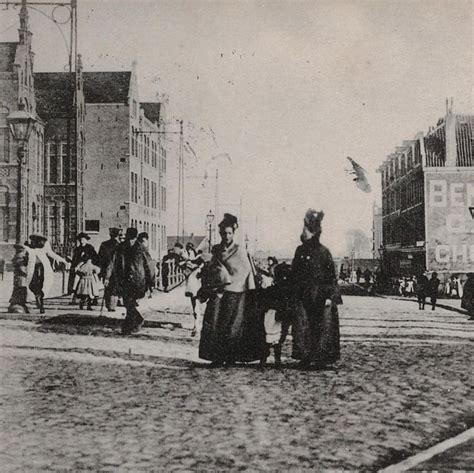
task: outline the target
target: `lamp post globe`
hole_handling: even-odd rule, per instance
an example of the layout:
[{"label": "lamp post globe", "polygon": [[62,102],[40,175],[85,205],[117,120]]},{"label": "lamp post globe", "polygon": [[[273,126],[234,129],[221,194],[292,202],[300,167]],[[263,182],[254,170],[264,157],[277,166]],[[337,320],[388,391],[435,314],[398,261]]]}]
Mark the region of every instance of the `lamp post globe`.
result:
[{"label": "lamp post globe", "polygon": [[35,117],[30,113],[24,110],[24,106],[21,102],[18,109],[7,116],[7,122],[13,137],[17,144],[17,158],[18,162],[17,177],[17,204],[16,227],[16,242],[18,245],[21,241],[21,226],[22,204],[22,168],[24,163],[25,149],[27,143],[31,132],[36,121]]}]

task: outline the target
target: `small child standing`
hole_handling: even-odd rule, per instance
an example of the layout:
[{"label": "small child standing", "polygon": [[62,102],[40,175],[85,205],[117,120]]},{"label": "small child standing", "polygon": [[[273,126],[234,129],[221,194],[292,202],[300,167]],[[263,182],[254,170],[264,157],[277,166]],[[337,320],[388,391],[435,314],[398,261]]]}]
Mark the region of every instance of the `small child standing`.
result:
[{"label": "small child standing", "polygon": [[263,306],[264,314],[264,324],[266,335],[266,347],[265,352],[260,362],[260,366],[264,366],[272,348],[274,349],[275,366],[281,366],[281,349],[289,330],[290,322],[291,324],[289,302],[291,290],[290,289],[290,278],[291,266],[286,263],[277,264],[273,269],[273,277],[267,273],[260,273],[261,302]]},{"label": "small child standing", "polygon": [[87,310],[92,310],[92,303],[95,298],[99,297],[99,280],[98,275],[100,271],[99,267],[93,264],[91,258],[84,263],[81,263],[76,269],[75,294],[80,300],[79,306],[81,310],[84,308],[84,304],[87,304]]}]

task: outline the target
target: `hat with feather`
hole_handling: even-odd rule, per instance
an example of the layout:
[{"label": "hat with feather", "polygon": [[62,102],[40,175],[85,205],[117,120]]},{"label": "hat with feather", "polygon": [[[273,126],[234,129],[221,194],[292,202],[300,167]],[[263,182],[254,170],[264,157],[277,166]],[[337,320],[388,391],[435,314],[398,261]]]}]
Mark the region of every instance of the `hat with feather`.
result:
[{"label": "hat with feather", "polygon": [[306,212],[304,219],[304,223],[305,227],[310,231],[308,232],[315,233],[320,232],[321,228],[321,223],[323,219],[324,215],[324,211],[318,211],[310,208]]}]

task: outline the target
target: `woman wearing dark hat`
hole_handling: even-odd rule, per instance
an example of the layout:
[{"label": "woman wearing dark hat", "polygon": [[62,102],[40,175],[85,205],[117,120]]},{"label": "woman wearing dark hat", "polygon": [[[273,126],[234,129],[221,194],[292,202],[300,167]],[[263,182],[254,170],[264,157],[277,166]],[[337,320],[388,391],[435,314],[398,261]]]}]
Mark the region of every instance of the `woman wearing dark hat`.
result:
[{"label": "woman wearing dark hat", "polygon": [[212,249],[212,257],[208,270],[207,284],[214,290],[208,291],[209,297],[204,317],[199,349],[199,357],[213,362],[214,365],[232,364],[238,361],[247,362],[260,360],[265,346],[265,333],[261,316],[257,318],[256,304],[255,283],[251,266],[248,255],[234,240],[235,232],[238,226],[237,218],[229,214],[224,214],[224,218],[219,225],[219,231],[222,241]]},{"label": "woman wearing dark hat", "polygon": [[77,278],[77,269],[81,264],[86,263],[89,259],[94,265],[97,261],[97,254],[93,246],[88,243],[90,236],[83,232],[82,232],[77,235],[76,239],[78,242],[78,246],[74,249],[72,258],[71,267],[68,283],[68,293],[69,295],[73,294],[72,304],[76,302],[75,287],[78,281]]},{"label": "woman wearing dark hat", "polygon": [[303,232],[301,236],[302,244],[296,250],[293,262],[293,282],[296,298],[296,304],[292,330],[293,342],[293,357],[301,361],[301,367],[307,367],[313,362],[319,365],[323,365],[337,361],[340,357],[339,334],[339,325],[337,309],[338,295],[335,268],[330,251],[320,243],[321,225],[324,213],[309,209],[305,214]]}]

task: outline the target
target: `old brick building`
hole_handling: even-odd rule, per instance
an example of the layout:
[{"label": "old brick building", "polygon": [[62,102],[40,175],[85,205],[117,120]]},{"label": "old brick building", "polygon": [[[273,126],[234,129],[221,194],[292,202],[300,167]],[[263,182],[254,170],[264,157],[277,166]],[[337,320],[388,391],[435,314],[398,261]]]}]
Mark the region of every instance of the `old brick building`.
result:
[{"label": "old brick building", "polygon": [[37,119],[27,144],[21,178],[22,182],[21,223],[20,241],[24,241],[30,233],[42,232],[44,224],[44,180],[43,139],[44,129],[43,124],[37,115],[34,87],[33,67],[34,55],[31,48],[32,34],[29,30],[27,7],[21,6],[20,15],[19,42],[0,43],[0,257],[7,259],[11,258],[16,237],[17,191],[17,174],[18,170],[17,145],[13,140],[7,122],[8,115],[21,107]]},{"label": "old brick building", "polygon": [[84,208],[85,230],[92,238],[91,243],[97,247],[100,242],[108,238],[108,229],[113,226],[123,228],[131,226],[150,234],[150,252],[156,259],[166,248],[166,227],[165,223],[166,203],[166,152],[160,130],[163,110],[159,103],[140,103],[136,74],[133,67],[133,71],[111,72],[84,72],[85,124]]},{"label": "old brick building", "polygon": [[[469,209],[474,205],[474,164],[473,141],[474,119],[472,115],[453,114],[452,107],[447,107],[446,115],[425,134],[420,133],[412,140],[403,142],[385,161],[379,169],[382,182],[382,198],[383,244],[381,248],[385,268],[390,275],[415,274],[424,269],[455,272],[466,272],[474,269],[474,244],[467,242],[474,229]],[[442,196],[448,193],[455,199],[454,210],[449,208],[449,202]],[[441,229],[445,229],[443,236],[439,233]]]}]

